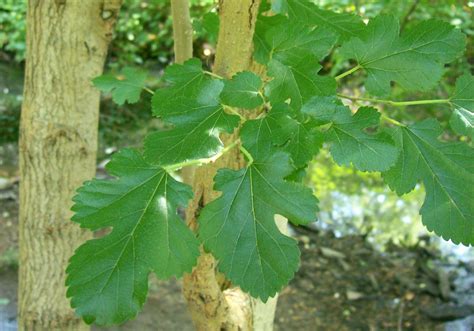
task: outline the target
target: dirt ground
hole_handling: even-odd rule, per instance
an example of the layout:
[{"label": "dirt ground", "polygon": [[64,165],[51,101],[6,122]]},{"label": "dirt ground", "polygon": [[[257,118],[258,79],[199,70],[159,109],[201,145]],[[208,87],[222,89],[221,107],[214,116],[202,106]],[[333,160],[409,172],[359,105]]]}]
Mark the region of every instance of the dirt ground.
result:
[{"label": "dirt ground", "polygon": [[[438,259],[437,252],[421,247],[402,248],[394,246],[384,253],[377,251],[361,236],[350,236],[336,239],[332,233],[325,233],[303,228],[295,229],[294,235],[298,240],[302,253],[301,268],[289,285],[281,293],[276,314],[275,325],[276,330],[425,330],[444,330],[443,322],[435,321],[427,316],[425,310],[443,303],[443,296],[448,295],[443,291],[438,272],[431,261]],[[193,330],[181,292],[179,280],[159,281],[153,278],[151,282],[151,291],[143,312],[136,319],[124,325],[110,328],[95,328],[95,330],[184,330]],[[0,259],[2,266],[0,270],[0,317],[13,323],[15,319],[17,276],[16,268],[17,236],[17,183],[8,189],[0,190]],[[452,290],[452,284],[448,284],[448,291]]]}]

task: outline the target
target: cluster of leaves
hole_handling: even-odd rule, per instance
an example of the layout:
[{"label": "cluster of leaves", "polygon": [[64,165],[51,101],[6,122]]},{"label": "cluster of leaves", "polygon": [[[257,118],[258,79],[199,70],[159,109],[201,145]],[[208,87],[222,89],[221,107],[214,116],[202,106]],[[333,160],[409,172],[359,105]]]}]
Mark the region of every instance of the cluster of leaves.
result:
[{"label": "cluster of leaves", "polygon": [[[334,160],[341,165],[353,165],[357,170],[382,172],[385,182],[399,194],[406,194],[422,181],[426,190],[426,199],[421,211],[424,225],[438,234],[457,243],[474,244],[474,174],[474,152],[466,143],[444,142],[438,139],[442,132],[435,120],[405,125],[371,107],[363,107],[353,114],[337,96],[338,82],[351,73],[360,70],[366,73],[366,90],[376,97],[390,94],[392,82],[412,91],[430,90],[442,76],[444,65],[462,54],[465,47],[465,36],[447,23],[429,20],[401,33],[397,19],[389,15],[377,17],[365,25],[360,17],[344,13],[340,14],[321,9],[308,0],[279,0],[262,6],[262,14],[258,17],[255,35],[255,59],[267,68],[268,77],[262,78],[251,72],[241,72],[228,79],[203,71],[200,60],[192,59],[181,65],[175,64],[166,69],[164,77],[167,86],[153,93],[152,112],[166,124],[166,128],[150,134],[145,140],[143,152],[126,148],[114,156],[106,168],[115,180],[93,180],[84,184],[74,199],[74,221],[93,231],[112,227],[110,234],[84,243],[71,259],[67,272],[68,295],[77,312],[89,323],[108,324],[122,322],[135,316],[145,301],[148,274],[153,271],[159,278],[178,277],[192,269],[198,256],[200,244],[217,258],[219,270],[235,285],[265,302],[291,280],[299,265],[299,251],[295,240],[282,234],[273,221],[276,214],[284,216],[296,226],[315,221],[318,200],[300,181],[305,168],[323,146],[327,146]],[[173,179],[172,172],[186,166],[211,162],[233,148],[238,148],[247,161],[246,167],[238,170],[220,169],[215,178],[215,190],[222,192],[220,197],[206,205],[200,212],[197,237],[188,229],[177,213],[178,207],[185,207],[192,194],[190,187]],[[460,134],[472,135],[472,114],[474,110],[473,76],[467,74],[458,80],[456,91],[446,103],[453,105],[453,128]],[[98,78],[94,83],[103,90],[110,91],[117,102],[137,102],[147,76],[127,68],[120,79],[109,76]],[[319,75],[320,61],[336,46],[344,57],[356,63],[353,69],[336,77]],[[221,133],[230,133],[237,130],[240,138],[225,147],[220,138]],[[270,8],[275,15],[264,15]]]}]

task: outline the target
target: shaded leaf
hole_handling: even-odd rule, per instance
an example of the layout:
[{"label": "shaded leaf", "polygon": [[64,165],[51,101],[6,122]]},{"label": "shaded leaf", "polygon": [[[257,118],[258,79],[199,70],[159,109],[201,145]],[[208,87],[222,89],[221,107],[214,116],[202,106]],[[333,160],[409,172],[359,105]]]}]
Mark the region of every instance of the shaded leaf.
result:
[{"label": "shaded leaf", "polygon": [[342,42],[352,37],[358,36],[364,28],[364,24],[361,17],[347,13],[338,13],[331,11],[322,9],[317,6],[310,0],[277,0],[272,2],[272,9],[278,13],[287,12],[290,18],[298,23],[312,26],[316,25],[322,27],[332,29],[340,38]]},{"label": "shaded leaf", "polygon": [[289,100],[291,105],[295,110],[299,110],[303,104],[314,96],[321,96],[334,95],[336,92],[336,81],[331,77],[317,75],[321,67],[315,58],[310,55],[300,59],[294,58],[289,58],[282,62],[275,60],[270,61],[268,68],[268,75],[275,78],[268,83],[265,89],[265,93],[272,104],[275,104]]},{"label": "shaded leaf", "polygon": [[394,129],[394,136],[401,150],[400,156],[395,166],[384,174],[384,178],[391,188],[399,194],[411,191],[419,181],[423,181],[426,192],[426,197],[421,212],[423,222],[429,230],[434,232],[447,240],[467,245],[474,244],[474,194],[474,150],[461,143],[443,143],[436,138],[443,132],[436,120],[431,119],[407,127]]},{"label": "shaded leaf", "polygon": [[433,20],[423,21],[405,32],[400,37],[400,29],[398,20],[390,15],[381,15],[371,20],[365,30],[356,38],[352,39],[341,47],[341,54],[347,59],[355,59],[359,65],[367,72],[368,76],[365,86],[370,93],[378,95],[385,95],[390,93],[390,82],[396,82],[406,90],[415,91],[425,91],[434,87],[443,74],[444,64],[451,62],[463,53],[465,46],[465,36],[449,24],[441,21]]},{"label": "shaded leaf", "polygon": [[224,81],[224,88],[220,96],[222,103],[229,106],[234,107],[248,109],[253,109],[263,104],[263,99],[260,90],[263,84],[261,78],[252,72],[240,72],[233,76],[231,80]]},{"label": "shaded leaf", "polygon": [[122,70],[121,74],[117,76],[110,74],[100,76],[93,79],[93,84],[100,90],[104,92],[112,92],[112,100],[119,105],[122,105],[126,102],[130,104],[138,102],[142,91],[145,86],[145,81],[147,77],[147,72],[137,69],[127,67]]},{"label": "shaded leaf", "polygon": [[280,15],[274,16],[260,16],[257,22],[256,30],[254,38],[255,40],[255,57],[257,61],[264,64],[268,63],[270,59],[276,59],[284,62],[287,58],[296,57],[301,58],[310,54],[321,60],[326,56],[334,45],[337,39],[337,35],[330,30],[323,27],[313,28],[303,25],[299,22],[294,22]]},{"label": "shaded leaf", "polygon": [[232,132],[240,120],[238,116],[227,114],[218,99],[224,86],[223,81],[212,79],[203,72],[201,62],[196,59],[191,59],[183,65],[176,64],[168,67],[165,73],[165,80],[170,83],[169,87],[156,91],[152,100],[153,112],[172,127],[149,134],[145,140],[145,148],[144,157],[150,162],[162,165],[174,164],[188,160],[211,157],[223,149],[223,145],[219,137],[220,132]]},{"label": "shaded leaf", "polygon": [[340,165],[348,166],[352,163],[358,170],[365,171],[383,171],[387,170],[396,162],[399,152],[389,134],[381,132],[373,134],[365,132],[366,128],[379,126],[380,115],[375,108],[364,107],[360,108],[355,115],[352,115],[349,108],[336,103],[336,101],[330,102],[330,98],[314,98],[303,108],[303,112],[311,116],[317,121],[322,123],[329,122],[331,127],[324,132],[324,140],[330,143],[330,151],[335,161]]}]

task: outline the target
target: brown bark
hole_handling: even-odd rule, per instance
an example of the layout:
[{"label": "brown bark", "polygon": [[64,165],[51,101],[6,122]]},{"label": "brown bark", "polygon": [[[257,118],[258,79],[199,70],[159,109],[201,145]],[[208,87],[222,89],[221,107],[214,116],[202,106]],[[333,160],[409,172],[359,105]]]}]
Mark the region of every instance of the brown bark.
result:
[{"label": "brown bark", "polygon": [[[183,292],[188,302],[188,307],[197,330],[213,331],[218,330],[252,330],[252,311],[249,297],[237,288],[222,290],[221,282],[217,275],[215,259],[209,254],[203,253],[192,273],[184,277]],[[229,78],[235,73],[249,69],[251,63],[253,47],[252,42],[260,0],[221,0],[219,9],[221,22],[217,46],[216,59],[213,71],[218,75]],[[199,213],[200,208],[216,198],[219,194],[213,190],[213,179],[218,169],[224,167],[236,169],[246,165],[239,152],[235,150],[226,154],[215,163],[196,169],[193,186],[195,197],[187,211],[187,221],[191,228],[197,229],[196,217]],[[223,137],[225,142],[236,140],[236,135]]]},{"label": "brown bark", "polygon": [[120,0],[29,0],[27,11],[27,52],[25,74],[24,99],[22,109],[20,133],[20,215],[19,326],[19,330],[46,330],[50,331],[85,330],[89,329],[74,314],[65,295],[65,268],[74,249],[90,236],[70,221],[71,198],[78,186],[95,175],[99,105],[99,92],[91,85],[91,79],[101,74],[113,28],[120,6]]}]

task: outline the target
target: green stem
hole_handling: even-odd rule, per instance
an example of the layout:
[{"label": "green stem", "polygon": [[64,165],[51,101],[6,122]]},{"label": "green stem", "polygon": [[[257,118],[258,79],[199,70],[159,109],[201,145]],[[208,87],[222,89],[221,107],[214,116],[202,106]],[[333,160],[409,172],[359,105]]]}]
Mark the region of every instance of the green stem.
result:
[{"label": "green stem", "polygon": [[404,127],[406,127],[407,126],[402,123],[398,121],[383,114],[381,114],[381,118],[387,122],[397,126]]},{"label": "green stem", "polygon": [[143,87],[143,89],[152,95],[154,95],[154,91],[153,91],[150,89],[146,87]]},{"label": "green stem", "polygon": [[224,148],[221,152],[214,156],[209,158],[191,160],[178,163],[163,167],[163,169],[167,172],[172,172],[188,166],[197,166],[214,162],[225,154],[230,150],[240,143],[240,140],[236,140]]},{"label": "green stem", "polygon": [[235,108],[228,106],[224,105],[224,109],[225,109],[231,113],[235,115],[239,116],[240,119],[244,121],[245,121],[245,117],[240,114]]},{"label": "green stem", "polygon": [[203,70],[204,74],[206,74],[212,77],[219,79],[223,79],[225,78],[221,76],[209,71],[204,71]]},{"label": "green stem", "polygon": [[407,106],[414,105],[437,104],[443,104],[450,103],[450,99],[440,99],[426,100],[404,101],[396,101],[380,99],[369,98],[361,97],[355,97],[339,94],[338,93],[338,97],[351,100],[358,101],[364,101],[376,103],[383,103],[388,104],[394,106]]},{"label": "green stem", "polygon": [[249,166],[253,164],[254,160],[250,153],[242,146],[240,146],[240,151],[247,157],[248,161],[247,166]]},{"label": "green stem", "polygon": [[361,68],[361,67],[362,66],[358,65],[357,66],[339,75],[335,77],[336,81],[337,81],[355,72]]}]

